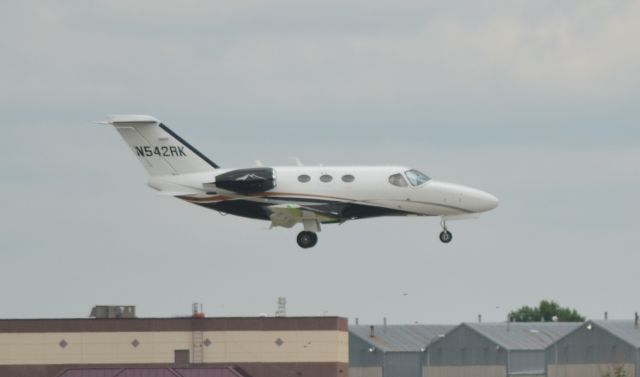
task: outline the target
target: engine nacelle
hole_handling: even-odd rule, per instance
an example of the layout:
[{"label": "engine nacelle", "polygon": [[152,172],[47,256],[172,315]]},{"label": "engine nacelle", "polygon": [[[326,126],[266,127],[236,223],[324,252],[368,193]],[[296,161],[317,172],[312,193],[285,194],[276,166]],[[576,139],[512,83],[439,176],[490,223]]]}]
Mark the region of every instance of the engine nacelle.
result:
[{"label": "engine nacelle", "polygon": [[246,169],[238,169],[218,175],[215,182],[216,187],[226,190],[238,193],[245,194],[264,192],[273,189],[276,185],[275,171],[271,168],[248,168]]}]

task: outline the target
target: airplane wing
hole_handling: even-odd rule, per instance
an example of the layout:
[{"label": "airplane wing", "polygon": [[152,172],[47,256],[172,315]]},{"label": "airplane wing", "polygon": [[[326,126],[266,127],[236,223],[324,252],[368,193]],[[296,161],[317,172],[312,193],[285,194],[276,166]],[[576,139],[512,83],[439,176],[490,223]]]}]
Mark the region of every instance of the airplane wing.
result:
[{"label": "airplane wing", "polygon": [[320,223],[342,222],[342,220],[337,213],[326,211],[320,209],[303,206],[295,204],[279,204],[267,207],[270,212],[271,226],[274,227],[280,226],[290,228],[299,222],[303,223],[306,229],[318,229],[314,231],[319,231]]}]

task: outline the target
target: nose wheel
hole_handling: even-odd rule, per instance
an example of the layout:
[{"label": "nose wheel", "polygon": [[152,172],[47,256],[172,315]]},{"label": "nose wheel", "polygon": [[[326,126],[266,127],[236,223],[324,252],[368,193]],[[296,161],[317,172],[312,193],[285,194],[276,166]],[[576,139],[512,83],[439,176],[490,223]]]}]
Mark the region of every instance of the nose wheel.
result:
[{"label": "nose wheel", "polygon": [[307,231],[302,231],[298,234],[297,239],[297,241],[298,245],[302,248],[310,248],[316,245],[318,238],[317,234],[315,232]]},{"label": "nose wheel", "polygon": [[445,229],[439,235],[441,242],[445,243],[449,243],[452,239],[452,233]]},{"label": "nose wheel", "polygon": [[439,235],[440,242],[447,243],[451,242],[452,238],[453,237],[451,232],[447,229],[446,225],[446,221],[443,217],[441,220],[442,231]]}]

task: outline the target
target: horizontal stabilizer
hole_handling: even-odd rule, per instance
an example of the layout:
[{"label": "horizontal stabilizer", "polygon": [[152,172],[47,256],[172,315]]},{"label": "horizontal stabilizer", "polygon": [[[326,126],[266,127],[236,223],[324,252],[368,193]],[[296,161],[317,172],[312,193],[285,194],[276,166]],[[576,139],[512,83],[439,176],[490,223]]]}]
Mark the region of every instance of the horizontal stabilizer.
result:
[{"label": "horizontal stabilizer", "polygon": [[107,120],[108,124],[123,123],[155,123],[160,124],[159,120],[151,116],[145,115],[108,115]]}]

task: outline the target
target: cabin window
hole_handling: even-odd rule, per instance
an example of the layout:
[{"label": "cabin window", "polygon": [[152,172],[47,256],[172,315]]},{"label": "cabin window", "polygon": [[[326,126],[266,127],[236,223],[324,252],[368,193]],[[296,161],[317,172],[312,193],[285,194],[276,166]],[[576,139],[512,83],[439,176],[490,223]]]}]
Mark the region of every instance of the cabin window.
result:
[{"label": "cabin window", "polygon": [[389,181],[392,185],[400,187],[406,187],[408,186],[407,182],[402,175],[403,174],[398,173],[398,174],[391,175],[389,178]]},{"label": "cabin window", "polygon": [[419,186],[425,183],[430,180],[430,179],[431,178],[417,170],[413,169],[406,171],[405,174],[412,186]]},{"label": "cabin window", "polygon": [[331,182],[333,178],[332,177],[331,175],[325,174],[320,176],[320,181],[326,183]]},{"label": "cabin window", "polygon": [[310,181],[311,179],[309,175],[303,175],[305,174],[298,176],[298,181],[302,183],[306,183]]},{"label": "cabin window", "polygon": [[350,183],[354,181],[355,179],[356,178],[352,175],[348,174],[342,176],[342,181],[347,182],[345,183]]}]

